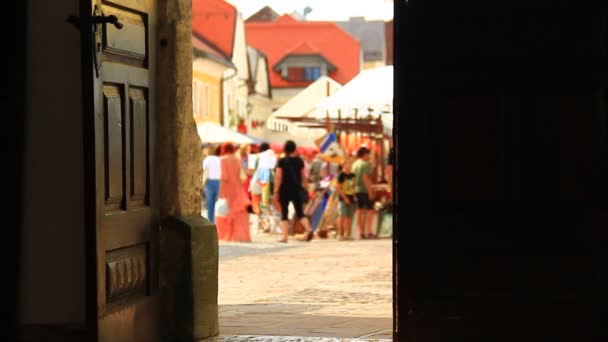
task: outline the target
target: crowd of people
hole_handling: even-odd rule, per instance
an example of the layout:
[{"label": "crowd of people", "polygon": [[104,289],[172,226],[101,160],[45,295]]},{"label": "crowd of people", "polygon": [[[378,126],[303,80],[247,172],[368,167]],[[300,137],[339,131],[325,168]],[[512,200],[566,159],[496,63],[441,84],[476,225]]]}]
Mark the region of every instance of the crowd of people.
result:
[{"label": "crowd of people", "polygon": [[[330,193],[336,193],[338,205],[336,227],[336,238],[340,240],[351,240],[352,220],[356,220],[360,239],[375,239],[379,236],[372,231],[374,215],[374,190],[372,176],[371,150],[361,146],[354,156],[346,156],[338,163],[323,160],[321,153],[301,153],[294,142],[289,139],[278,156],[266,142],[256,146],[236,146],[230,143],[207,147],[202,165],[204,190],[202,195],[206,204],[207,218],[216,225],[219,239],[223,241],[242,242],[251,242],[251,226],[250,215],[256,218],[253,222],[258,225],[258,231],[280,234],[280,239],[276,242],[287,243],[290,236],[299,230],[302,241],[311,241],[319,224],[319,218],[322,213]],[[394,157],[391,145],[385,177],[392,186],[392,165]]]}]

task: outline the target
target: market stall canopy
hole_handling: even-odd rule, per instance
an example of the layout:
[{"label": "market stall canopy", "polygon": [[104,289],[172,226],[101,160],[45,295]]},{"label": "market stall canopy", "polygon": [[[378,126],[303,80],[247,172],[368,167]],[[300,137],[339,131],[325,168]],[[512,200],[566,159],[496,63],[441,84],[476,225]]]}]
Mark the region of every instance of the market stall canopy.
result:
[{"label": "market stall canopy", "polygon": [[384,134],[391,136],[393,135],[393,114],[391,113],[389,114],[383,114],[381,115],[381,119],[383,127],[383,130]]},{"label": "market stall canopy", "polygon": [[358,109],[359,113],[359,117],[369,114],[370,108],[376,117],[384,111],[392,111],[393,95],[393,65],[360,71],[358,75],[345,85],[333,95],[322,101],[317,106],[313,116],[319,118],[325,118],[328,111],[331,118],[337,118],[340,109],[342,118],[350,118],[354,117],[354,109]]},{"label": "market stall canopy", "polygon": [[317,146],[313,138],[302,136],[295,136],[288,132],[269,132],[268,136],[266,137],[266,141],[272,146],[279,146],[282,151],[283,144],[288,140],[292,140],[296,143],[297,147],[301,147],[312,148],[318,150]]},{"label": "market stall canopy", "polygon": [[216,123],[206,122],[201,124],[197,125],[197,130],[202,143],[205,144],[214,144],[227,142],[231,142],[235,144],[253,144],[254,142],[252,139],[242,134],[224,127]]},{"label": "market stall canopy", "polygon": [[245,134],[245,136],[251,139],[255,145],[259,145],[265,142],[265,140],[248,134]]}]

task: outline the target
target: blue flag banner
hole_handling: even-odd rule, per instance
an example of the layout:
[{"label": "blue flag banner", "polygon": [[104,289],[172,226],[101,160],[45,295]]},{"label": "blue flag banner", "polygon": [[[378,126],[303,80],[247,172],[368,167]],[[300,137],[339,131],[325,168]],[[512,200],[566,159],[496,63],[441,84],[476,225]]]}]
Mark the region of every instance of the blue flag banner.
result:
[{"label": "blue flag banner", "polygon": [[326,161],[337,163],[341,163],[344,157],[344,153],[338,142],[334,133],[330,133],[315,142],[318,144],[322,159]]},{"label": "blue flag banner", "polygon": [[332,143],[336,143],[337,141],[335,136],[334,133],[329,133],[323,138],[319,145],[320,145],[319,148],[321,152],[321,153],[325,153],[329,148],[332,144]]}]

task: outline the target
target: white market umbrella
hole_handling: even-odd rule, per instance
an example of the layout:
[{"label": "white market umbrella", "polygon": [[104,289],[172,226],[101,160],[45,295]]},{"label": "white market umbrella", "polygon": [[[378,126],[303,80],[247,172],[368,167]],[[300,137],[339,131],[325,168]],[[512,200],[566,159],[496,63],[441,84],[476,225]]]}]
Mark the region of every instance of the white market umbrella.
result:
[{"label": "white market umbrella", "polygon": [[224,127],[216,123],[208,122],[197,125],[197,130],[202,143],[207,144],[216,144],[220,143],[231,142],[235,144],[253,144],[254,142],[252,139],[242,134]]},{"label": "white market umbrella", "polygon": [[385,67],[363,70],[334,94],[319,103],[316,107],[316,112],[314,116],[318,118],[325,118],[327,110],[331,117],[336,119],[338,110],[342,111],[341,117],[345,118],[349,118],[354,116],[351,110],[358,108],[360,117],[368,114],[368,108],[372,108],[377,116],[381,111],[387,107],[392,107],[393,97],[393,66],[385,66]]}]

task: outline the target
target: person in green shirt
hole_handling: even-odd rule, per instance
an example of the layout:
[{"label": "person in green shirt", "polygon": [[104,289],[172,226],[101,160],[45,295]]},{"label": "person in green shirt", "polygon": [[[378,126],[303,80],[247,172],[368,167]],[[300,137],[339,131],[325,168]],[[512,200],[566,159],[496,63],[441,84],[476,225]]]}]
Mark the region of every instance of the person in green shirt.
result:
[{"label": "person in green shirt", "polygon": [[375,235],[371,232],[373,219],[373,191],[371,181],[372,166],[369,162],[370,150],[365,147],[360,147],[357,152],[357,158],[352,167],[352,172],[355,176],[355,196],[357,204],[357,208],[355,212],[358,224],[359,232],[361,239],[368,239],[375,238]]}]

